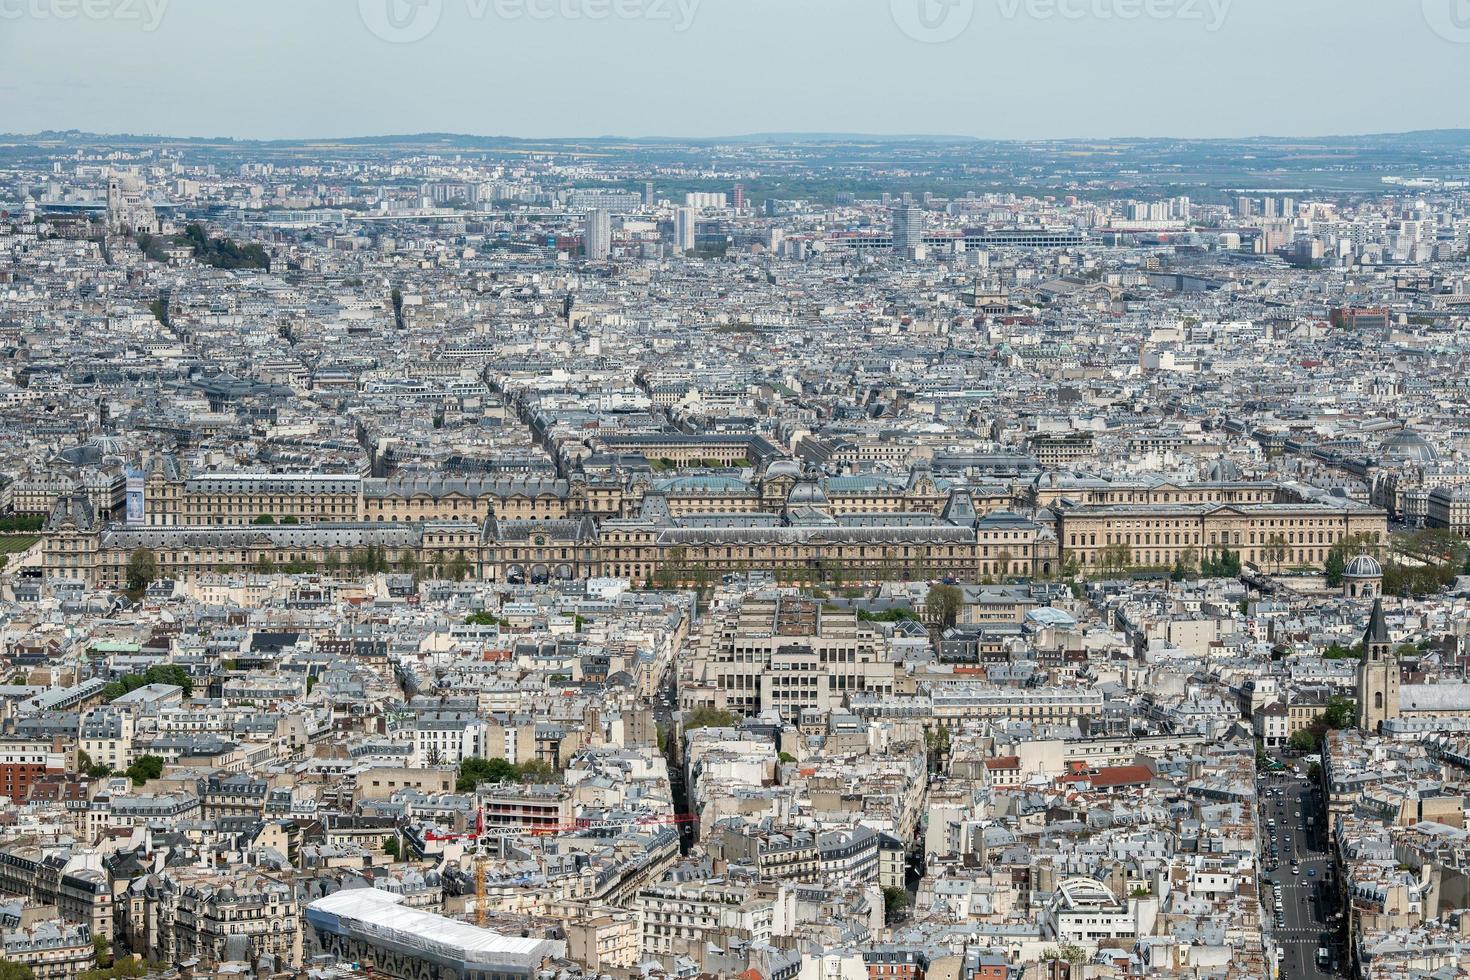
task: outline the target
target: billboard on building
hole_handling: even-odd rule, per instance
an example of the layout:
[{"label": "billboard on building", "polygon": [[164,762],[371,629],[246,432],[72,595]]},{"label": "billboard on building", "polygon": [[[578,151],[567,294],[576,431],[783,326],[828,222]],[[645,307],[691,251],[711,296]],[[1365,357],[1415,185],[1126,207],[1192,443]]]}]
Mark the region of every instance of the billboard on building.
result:
[{"label": "billboard on building", "polygon": [[129,526],[143,526],[146,522],[146,476],[140,471],[128,470],[126,474],[125,503],[125,523]]}]

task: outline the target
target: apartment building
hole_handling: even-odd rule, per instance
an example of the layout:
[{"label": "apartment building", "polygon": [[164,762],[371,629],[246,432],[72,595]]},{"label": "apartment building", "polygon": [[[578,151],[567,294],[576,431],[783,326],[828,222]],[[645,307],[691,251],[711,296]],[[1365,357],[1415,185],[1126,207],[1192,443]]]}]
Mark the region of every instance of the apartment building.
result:
[{"label": "apartment building", "polygon": [[721,610],[707,619],[696,643],[687,691],[681,695],[689,707],[705,704],[750,715],[774,708],[793,721],[809,708],[824,711],[840,707],[850,692],[892,693],[895,675],[884,635],[876,629],[858,620],[856,612],[828,606],[808,597],[772,593],[768,598],[754,597]]}]

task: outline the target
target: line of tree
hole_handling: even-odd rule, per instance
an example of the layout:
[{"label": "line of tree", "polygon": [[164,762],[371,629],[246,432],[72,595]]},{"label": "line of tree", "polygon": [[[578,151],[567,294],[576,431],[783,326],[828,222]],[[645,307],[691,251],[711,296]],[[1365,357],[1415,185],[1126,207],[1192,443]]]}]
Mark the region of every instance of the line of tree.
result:
[{"label": "line of tree", "polygon": [[1201,561],[1201,576],[1206,577],[1213,577],[1232,578],[1237,577],[1241,574],[1242,564],[1239,552],[1224,549],[1217,552],[1213,551]]}]

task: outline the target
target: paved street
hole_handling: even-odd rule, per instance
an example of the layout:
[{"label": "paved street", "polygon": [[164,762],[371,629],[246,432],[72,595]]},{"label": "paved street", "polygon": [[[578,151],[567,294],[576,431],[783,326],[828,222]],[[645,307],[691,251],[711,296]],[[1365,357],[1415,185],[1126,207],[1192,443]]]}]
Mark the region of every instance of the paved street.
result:
[{"label": "paved street", "polygon": [[[1327,919],[1335,910],[1330,884],[1330,862],[1325,850],[1324,814],[1306,780],[1271,775],[1261,779],[1263,865],[1271,882],[1281,883],[1282,913],[1273,920],[1273,933],[1285,953],[1280,976],[1294,978],[1326,978],[1334,976],[1329,968],[1318,967],[1317,950],[1324,946],[1333,951],[1333,925]],[[1266,899],[1268,910],[1274,914],[1274,897]],[[1293,874],[1292,859],[1299,861],[1298,874]],[[1273,841],[1279,850],[1275,857],[1271,852]],[[1313,819],[1310,830],[1306,822],[1309,816]],[[1267,795],[1279,789],[1281,795]]]}]

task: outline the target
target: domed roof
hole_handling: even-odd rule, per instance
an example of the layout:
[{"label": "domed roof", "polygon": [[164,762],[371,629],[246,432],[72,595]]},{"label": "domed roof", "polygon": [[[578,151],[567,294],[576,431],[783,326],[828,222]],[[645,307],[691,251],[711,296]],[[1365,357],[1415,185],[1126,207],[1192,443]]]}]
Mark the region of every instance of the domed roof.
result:
[{"label": "domed roof", "polygon": [[1381,447],[1381,455],[1386,460],[1414,463],[1430,463],[1437,462],[1439,458],[1437,451],[1417,432],[1408,428],[1404,428],[1385,440]]},{"label": "domed roof", "polygon": [[828,498],[818,481],[808,478],[797,483],[790,492],[787,499],[788,506],[801,505],[823,506],[829,503]]},{"label": "domed roof", "polygon": [[765,471],[765,478],[770,479],[785,477],[796,479],[801,477],[801,467],[795,460],[787,459],[778,459],[769,463]]},{"label": "domed roof", "polygon": [[1344,569],[1344,576],[1354,578],[1382,578],[1382,569],[1380,564],[1373,556],[1366,554],[1361,554],[1349,560]]}]

